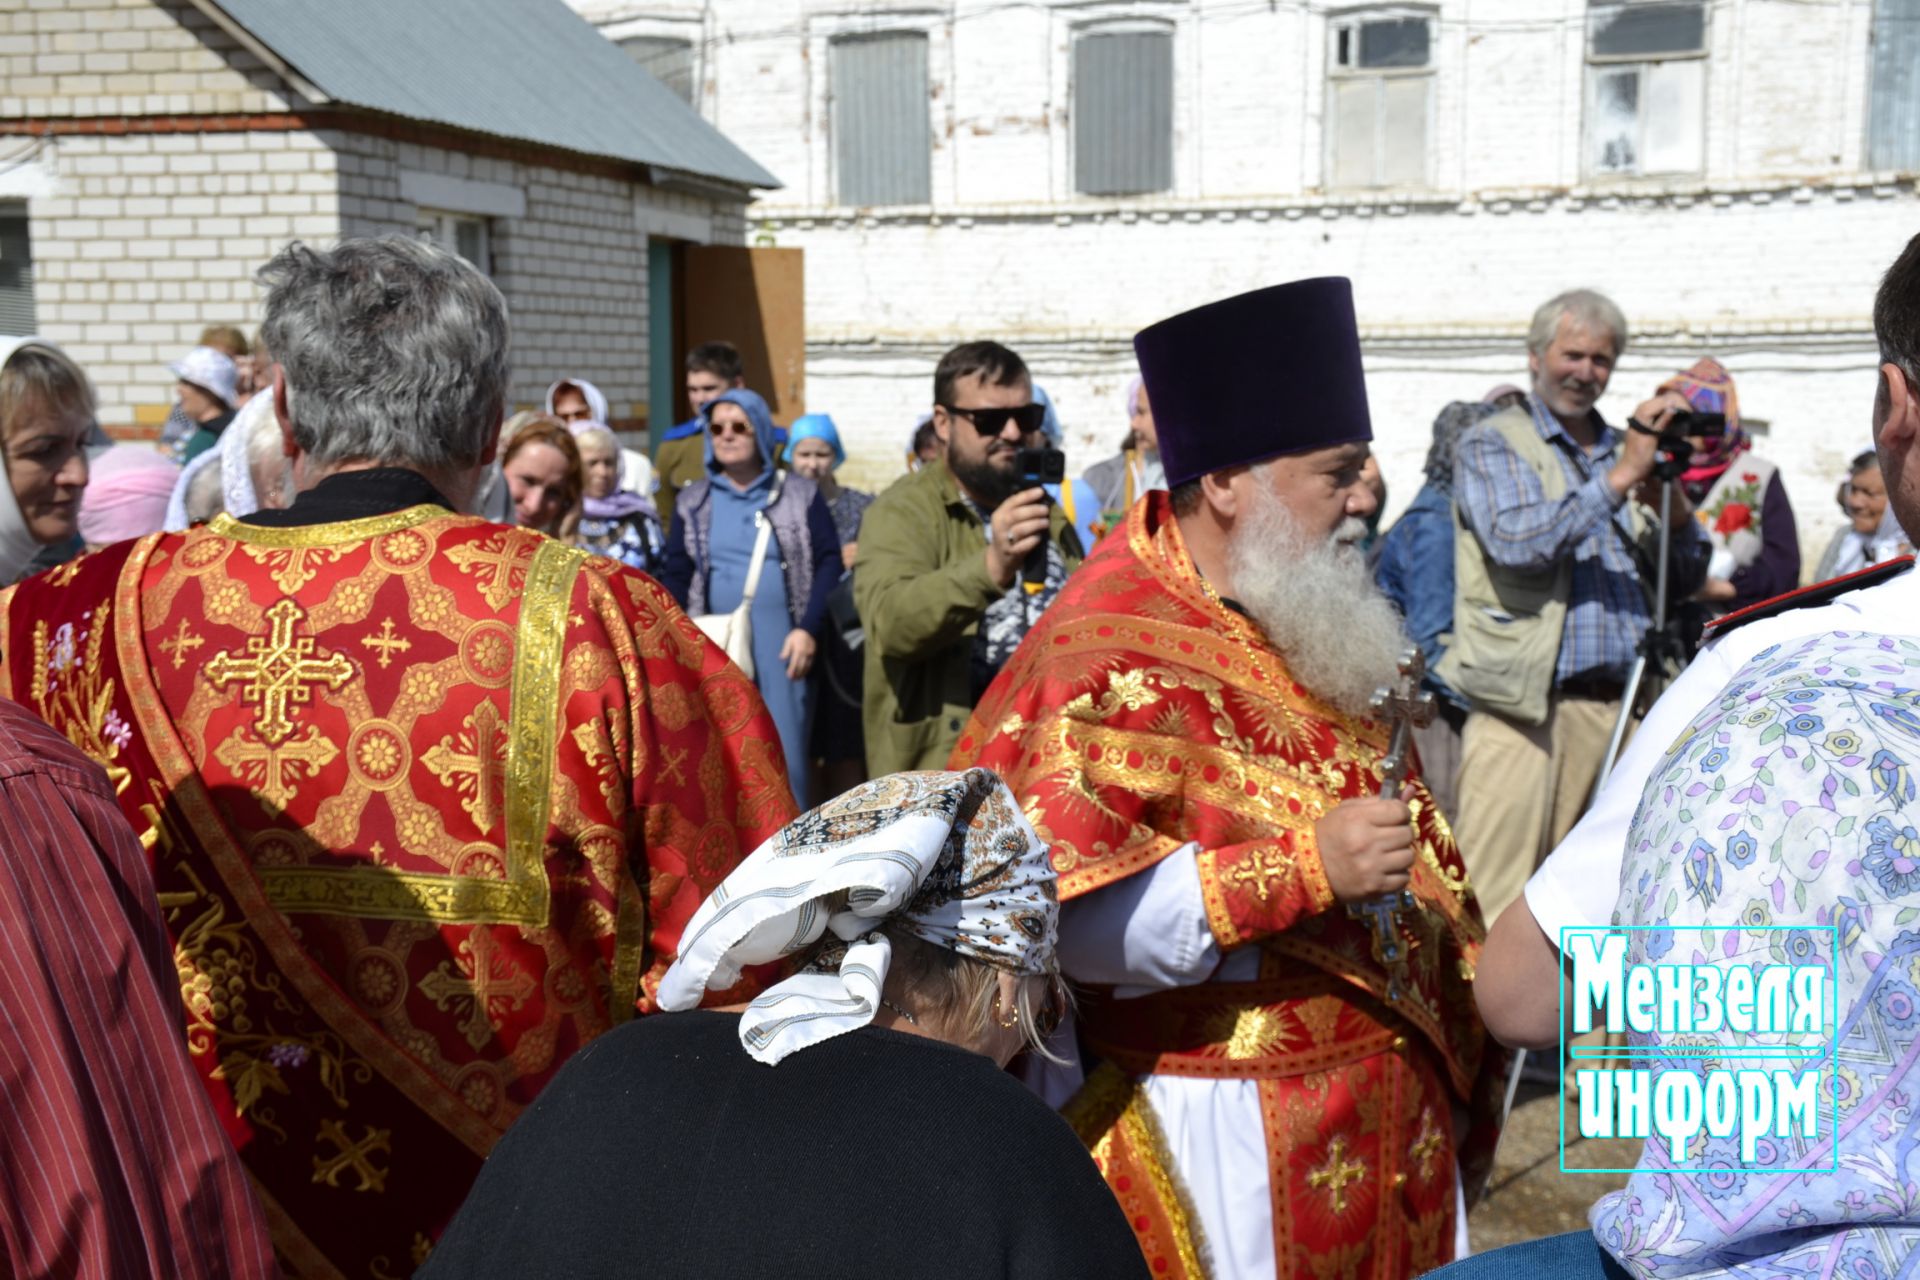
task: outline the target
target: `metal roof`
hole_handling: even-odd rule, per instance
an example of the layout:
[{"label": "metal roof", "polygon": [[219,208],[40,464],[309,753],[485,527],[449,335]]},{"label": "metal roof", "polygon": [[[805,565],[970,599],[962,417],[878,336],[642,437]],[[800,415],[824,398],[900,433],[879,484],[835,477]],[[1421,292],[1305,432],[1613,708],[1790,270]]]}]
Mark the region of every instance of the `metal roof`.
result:
[{"label": "metal roof", "polygon": [[685,173],[743,187],[777,188],[778,180],[561,0],[194,0],[214,20],[288,69],[330,102]]}]

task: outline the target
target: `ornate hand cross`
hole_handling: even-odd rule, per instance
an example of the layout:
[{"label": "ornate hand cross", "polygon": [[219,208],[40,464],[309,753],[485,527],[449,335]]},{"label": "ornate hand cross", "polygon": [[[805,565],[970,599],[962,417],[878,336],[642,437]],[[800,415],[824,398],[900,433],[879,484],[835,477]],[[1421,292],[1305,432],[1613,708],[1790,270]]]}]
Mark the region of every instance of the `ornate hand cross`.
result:
[{"label": "ornate hand cross", "polygon": [[[1374,711],[1393,727],[1388,750],[1380,765],[1382,796],[1396,796],[1408,773],[1414,728],[1430,724],[1435,714],[1434,696],[1420,688],[1425,672],[1423,654],[1417,649],[1408,649],[1400,660],[1396,684],[1380,688],[1371,700]],[[1397,1002],[1404,990],[1406,951],[1401,928],[1401,913],[1417,908],[1410,890],[1404,889],[1363,902],[1350,904],[1347,909],[1351,918],[1365,921],[1371,934],[1373,957],[1388,970],[1388,1002]]]}]

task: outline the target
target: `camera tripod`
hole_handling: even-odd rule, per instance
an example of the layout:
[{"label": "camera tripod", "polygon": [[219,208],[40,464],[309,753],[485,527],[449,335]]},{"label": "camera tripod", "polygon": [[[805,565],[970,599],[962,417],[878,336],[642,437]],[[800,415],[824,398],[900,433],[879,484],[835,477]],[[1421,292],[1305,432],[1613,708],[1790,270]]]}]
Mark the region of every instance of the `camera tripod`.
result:
[{"label": "camera tripod", "polygon": [[1650,669],[1658,673],[1685,665],[1686,647],[1670,617],[1669,591],[1673,488],[1690,461],[1694,447],[1683,437],[1654,432],[1631,418],[1628,429],[1661,436],[1653,474],[1661,482],[1657,555],[1652,620],[1642,637],[1622,692],[1621,706],[1595,784],[1595,794],[1611,775],[1633,719],[1634,709]]}]

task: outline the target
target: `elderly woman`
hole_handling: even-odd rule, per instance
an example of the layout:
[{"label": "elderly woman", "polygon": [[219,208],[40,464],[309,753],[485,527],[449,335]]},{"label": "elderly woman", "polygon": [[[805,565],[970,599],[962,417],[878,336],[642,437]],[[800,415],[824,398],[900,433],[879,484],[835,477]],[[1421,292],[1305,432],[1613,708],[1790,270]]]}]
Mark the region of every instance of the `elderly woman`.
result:
[{"label": "elderly woman", "polygon": [[[1799,1126],[1762,1133],[1749,1159],[1739,1135],[1697,1135],[1677,1165],[1668,1140],[1649,1140],[1625,1189],[1602,1197],[1589,1213],[1594,1230],[1489,1253],[1438,1272],[1450,1280],[1503,1277],[1910,1276],[1920,1243],[1912,1154],[1913,1102],[1920,1094],[1920,935],[1920,811],[1913,771],[1920,758],[1920,638],[1833,631],[1765,648],[1698,712],[1652,770],[1627,839],[1612,920],[1629,930],[1625,963],[1718,968],[1722,990],[1732,970],[1811,965],[1822,974],[1820,1024],[1798,1035],[1726,1030],[1730,1015],[1684,1031],[1629,1031],[1629,1043],[1652,1071],[1817,1072],[1818,1132],[1810,1141]],[[1781,1059],[1788,1044],[1816,1051],[1791,1063]],[[1838,1042],[1837,1059],[1817,1051]]]},{"label": "elderly woman", "polygon": [[[821,786],[825,795],[838,794],[866,779],[862,718],[864,675],[861,657],[849,644],[838,625],[823,627],[820,667],[824,686],[810,738],[810,755],[822,763]],[[844,569],[830,611],[833,619],[847,618],[852,609],[851,578],[862,517],[875,495],[840,485],[834,473],[847,457],[831,416],[811,413],[795,420],[790,428],[786,456],[793,473],[814,481],[828,505],[840,544]]]},{"label": "elderly woman", "polygon": [[0,498],[0,586],[14,581],[59,560],[62,548],[78,549],[77,535],[80,504],[90,474],[86,448],[96,429],[93,391],[84,373],[69,357],[51,344],[31,339],[13,345],[0,365],[0,434],[7,484]]},{"label": "elderly woman", "polygon": [[1752,452],[1751,441],[1741,425],[1736,388],[1730,375],[1716,360],[1705,358],[1660,386],[1658,394],[1684,398],[1686,408],[1695,413],[1720,413],[1726,417],[1724,433],[1717,437],[1691,436],[1692,455],[1679,480],[1712,545],[1708,578],[1688,608],[1695,630],[1709,618],[1791,591],[1799,584],[1800,552],[1795,517],[1776,465]]},{"label": "elderly woman", "polygon": [[[986,771],[894,775],[865,785],[792,823],[742,863],[696,912],[659,994],[664,1008],[691,1011],[707,992],[732,988],[747,967],[793,957],[800,970],[744,1006],[643,1018],[602,1037],[577,1054],[501,1142],[420,1276],[727,1277],[1143,1277],[1149,1274],[1124,1216],[1069,1126],[1001,1069],[1021,1049],[1037,1049],[1063,1007],[1054,954],[1058,909],[1049,856],[1002,782]],[[586,1176],[552,1177],[560,1162]]]},{"label": "elderly woman", "polygon": [[[721,647],[745,662],[779,731],[793,795],[803,805],[809,794],[809,730],[812,705],[811,673],[829,598],[842,569],[838,537],[827,504],[812,479],[777,471],[774,427],[765,401],[753,391],[735,389],[723,393],[705,407],[707,479],[688,485],[677,494],[659,579],[688,613],[728,632]],[[731,632],[744,622],[748,644]]]},{"label": "elderly woman", "polygon": [[1816,582],[1854,572],[1910,552],[1912,548],[1892,509],[1877,453],[1870,448],[1853,458],[1841,498],[1849,522],[1834,534],[1816,570]]},{"label": "elderly woman", "polygon": [[645,572],[656,573],[665,538],[653,502],[640,494],[620,487],[621,451],[617,438],[606,424],[589,419],[568,423],[581,458],[583,481],[581,512],[574,540],[576,547],[615,559]]}]

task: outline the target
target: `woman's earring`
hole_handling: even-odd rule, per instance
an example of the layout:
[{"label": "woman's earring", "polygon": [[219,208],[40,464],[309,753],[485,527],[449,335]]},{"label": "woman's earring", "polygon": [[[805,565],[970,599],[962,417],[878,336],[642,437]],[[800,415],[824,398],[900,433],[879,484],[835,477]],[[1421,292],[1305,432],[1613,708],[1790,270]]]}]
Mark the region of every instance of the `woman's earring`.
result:
[{"label": "woman's earring", "polygon": [[1017,1006],[1010,1010],[1011,1018],[1000,1018],[999,1014],[1002,1009],[1001,998],[996,992],[995,999],[996,1020],[1001,1028],[1010,1030],[1018,1028],[1020,1024],[1020,1015]]}]

